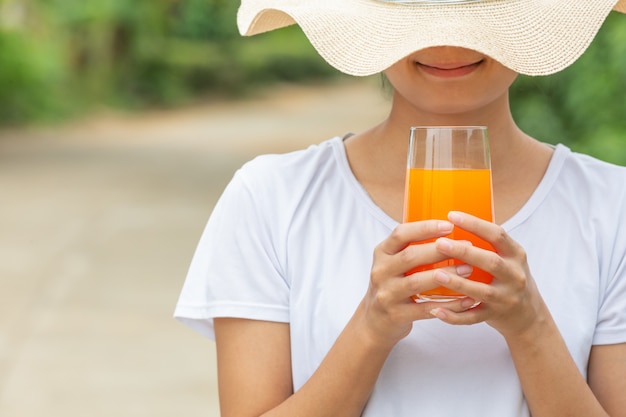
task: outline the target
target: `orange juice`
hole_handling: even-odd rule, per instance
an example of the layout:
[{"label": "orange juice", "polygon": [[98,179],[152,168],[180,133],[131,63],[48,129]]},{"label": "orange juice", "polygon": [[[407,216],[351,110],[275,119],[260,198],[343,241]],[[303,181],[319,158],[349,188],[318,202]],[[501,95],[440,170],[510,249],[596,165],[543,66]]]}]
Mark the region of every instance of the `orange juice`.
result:
[{"label": "orange juice", "polygon": [[[489,221],[493,221],[493,212],[491,178],[491,173],[489,169],[453,169],[455,170],[410,168],[407,170],[404,215],[404,222],[432,219],[447,219],[448,212],[453,210],[465,212]],[[454,230],[448,237],[452,239],[470,241],[473,246],[490,250],[494,250],[490,244],[476,236],[455,226]],[[442,287],[419,294],[425,298],[441,298],[458,297],[463,295]],[[461,264],[458,260],[450,259],[444,261],[422,266],[410,271],[406,275],[420,271]],[[469,279],[487,283],[491,282],[493,276],[475,267]],[[419,243],[425,243],[433,240],[427,240]]]}]

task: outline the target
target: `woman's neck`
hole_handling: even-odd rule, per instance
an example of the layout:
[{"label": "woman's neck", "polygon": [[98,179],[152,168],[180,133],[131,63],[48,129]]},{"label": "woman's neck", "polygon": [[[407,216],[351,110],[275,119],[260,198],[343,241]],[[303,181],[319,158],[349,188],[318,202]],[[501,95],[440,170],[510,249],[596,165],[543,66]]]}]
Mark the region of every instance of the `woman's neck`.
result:
[{"label": "woman's neck", "polygon": [[[496,222],[501,223],[511,217],[526,202],[541,180],[549,162],[552,152],[551,148],[539,142],[522,132],[513,120],[508,103],[508,97],[505,96],[485,107],[471,113],[461,114],[428,114],[406,105],[399,99],[395,98],[388,118],[380,124],[369,130],[356,135],[346,141],[346,148],[350,165],[355,175],[377,204],[397,220],[401,214],[401,209],[410,126],[483,125],[488,127],[491,152],[494,199],[496,210]],[[392,203],[388,199],[396,199],[400,202]]]}]

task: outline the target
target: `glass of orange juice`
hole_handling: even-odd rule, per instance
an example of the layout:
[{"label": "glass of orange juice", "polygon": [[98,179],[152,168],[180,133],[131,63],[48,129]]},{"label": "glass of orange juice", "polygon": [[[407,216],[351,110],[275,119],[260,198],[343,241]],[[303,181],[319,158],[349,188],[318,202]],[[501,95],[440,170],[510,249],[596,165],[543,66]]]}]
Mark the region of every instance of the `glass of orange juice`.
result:
[{"label": "glass of orange juice", "polygon": [[[482,126],[424,126],[426,127],[411,127],[405,188],[404,213],[404,222],[409,222],[432,219],[447,219],[449,211],[461,211],[489,221],[493,221],[493,204],[490,157],[487,128]],[[412,297],[417,301],[448,301],[465,296],[443,287],[439,287]],[[469,241],[474,246],[492,250],[491,244],[456,226],[448,237],[456,240]],[[434,264],[423,265],[407,272],[405,276],[416,272],[461,264],[457,259],[448,259]],[[473,272],[467,279],[488,283],[492,281],[492,275],[473,266]],[[426,240],[412,244],[426,243],[433,240]]]}]

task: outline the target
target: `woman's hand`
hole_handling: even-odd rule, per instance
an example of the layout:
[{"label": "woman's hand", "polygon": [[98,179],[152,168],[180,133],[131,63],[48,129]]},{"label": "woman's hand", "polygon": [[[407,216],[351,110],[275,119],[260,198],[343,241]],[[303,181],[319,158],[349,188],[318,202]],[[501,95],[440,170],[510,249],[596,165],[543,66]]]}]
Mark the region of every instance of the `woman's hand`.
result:
[{"label": "woman's hand", "polygon": [[484,321],[501,333],[505,338],[532,416],[610,416],[624,415],[621,398],[624,392],[623,374],[624,362],[619,359],[626,357],[624,344],[593,346],[589,362],[589,385],[578,369],[558,328],[540,294],[530,272],[524,249],[517,243],[499,226],[464,213],[450,212],[449,219],[453,224],[478,236],[492,244],[496,253],[443,238],[438,239],[434,247],[443,256],[457,259],[493,274],[492,284],[471,281],[447,270],[437,270],[434,275],[435,281],[445,287],[464,294],[481,303],[477,306],[465,311],[454,311],[444,306],[434,308],[431,314],[450,324],[472,324]]},{"label": "woman's hand", "polygon": [[[453,224],[447,221],[430,220],[401,224],[383,241],[375,248],[370,284],[359,310],[363,313],[364,323],[373,340],[391,346],[410,333],[413,321],[421,319],[433,318],[430,312],[436,305],[443,306],[450,312],[461,312],[474,305],[476,301],[466,298],[445,303],[437,303],[431,302],[415,303],[411,296],[439,286],[434,277],[434,271],[424,271],[405,276],[406,273],[421,265],[428,265],[451,257],[439,251],[434,242],[411,245],[411,243],[447,236],[453,229]],[[460,277],[469,275],[471,268],[466,265],[446,268],[447,273]]]},{"label": "woman's hand", "polygon": [[530,329],[547,310],[529,270],[525,250],[516,242],[499,226],[465,213],[451,212],[448,218],[453,224],[482,238],[495,248],[495,253],[445,238],[437,239],[435,246],[437,251],[444,257],[457,259],[492,274],[493,280],[491,285],[472,281],[447,270],[437,270],[434,274],[435,281],[442,286],[466,295],[481,303],[474,308],[461,312],[455,312],[443,306],[433,309],[431,313],[443,321],[453,324],[472,324],[484,321],[493,327],[506,337],[510,335],[519,335]]}]

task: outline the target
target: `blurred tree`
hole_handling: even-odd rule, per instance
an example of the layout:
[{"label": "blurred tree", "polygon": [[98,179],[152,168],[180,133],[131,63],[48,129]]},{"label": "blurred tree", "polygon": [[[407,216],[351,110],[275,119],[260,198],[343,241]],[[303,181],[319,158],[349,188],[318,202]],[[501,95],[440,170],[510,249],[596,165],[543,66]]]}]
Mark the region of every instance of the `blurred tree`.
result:
[{"label": "blurred tree", "polygon": [[43,19],[32,6],[31,2],[26,0],[5,0],[0,5],[0,122],[17,123],[41,117],[43,115],[55,115],[62,114],[65,107],[64,101],[58,100],[64,91],[64,64],[61,51],[56,43],[52,41]]},{"label": "blurred tree", "polygon": [[174,6],[175,16],[173,30],[173,35],[191,39],[198,39],[214,41],[219,41],[230,40],[239,36],[235,23],[236,11],[238,7],[238,2],[231,0],[215,0],[211,1],[203,0],[188,0],[184,1],[178,0]]},{"label": "blurred tree", "polygon": [[[72,111],[87,111],[97,105],[135,107],[174,105],[209,96],[229,96],[245,94],[251,89],[283,81],[304,81],[336,77],[341,75],[321,59],[296,26],[244,39],[239,36],[235,23],[238,1],[229,0],[0,0],[0,123],[17,123],[72,114]],[[564,72],[548,77],[520,77],[512,89],[514,115],[522,127],[534,136],[549,142],[564,142],[575,150],[587,152],[610,161],[626,164],[626,17],[613,12],[584,56]]]}]

